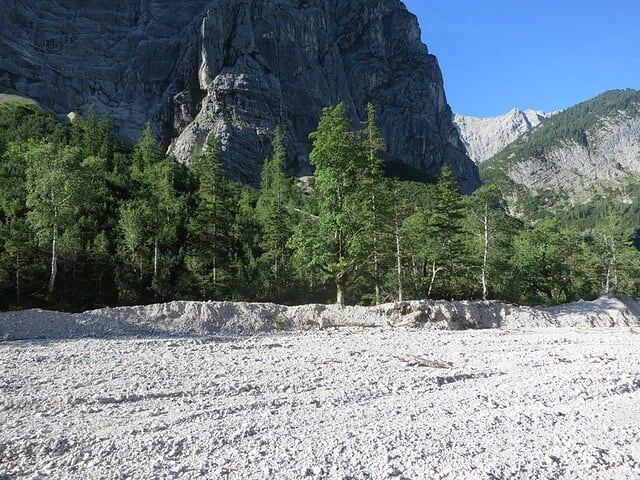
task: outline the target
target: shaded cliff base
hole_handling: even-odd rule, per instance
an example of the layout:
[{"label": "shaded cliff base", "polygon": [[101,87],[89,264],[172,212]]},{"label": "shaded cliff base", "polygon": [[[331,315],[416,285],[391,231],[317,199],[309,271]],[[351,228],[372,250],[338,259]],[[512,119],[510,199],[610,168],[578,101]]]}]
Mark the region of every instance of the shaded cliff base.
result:
[{"label": "shaded cliff base", "polygon": [[306,305],[290,307],[266,303],[176,301],[162,304],[101,309],[73,314],[35,309],[22,311],[0,313],[0,339],[11,340],[47,338],[51,339],[163,335],[255,334],[253,333],[336,327],[373,327],[389,329],[403,327],[443,330],[480,329],[492,328],[513,329],[556,327],[629,327],[640,326],[640,303],[634,298],[602,297],[594,301],[581,301],[549,308],[516,306],[497,302],[435,301],[428,300],[386,304],[375,307],[324,305]]}]

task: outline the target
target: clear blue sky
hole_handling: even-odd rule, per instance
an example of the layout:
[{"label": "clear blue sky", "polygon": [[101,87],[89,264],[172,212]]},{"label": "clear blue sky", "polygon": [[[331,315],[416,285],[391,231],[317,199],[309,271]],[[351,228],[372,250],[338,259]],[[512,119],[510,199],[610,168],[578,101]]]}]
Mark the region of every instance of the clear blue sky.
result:
[{"label": "clear blue sky", "polygon": [[447,99],[453,111],[461,114],[484,117],[504,114],[512,108],[543,110],[549,112],[569,107],[611,89],[640,88],[640,0],[539,0],[533,1],[499,0],[403,0],[408,9],[418,17],[423,40],[438,59],[443,74]]}]

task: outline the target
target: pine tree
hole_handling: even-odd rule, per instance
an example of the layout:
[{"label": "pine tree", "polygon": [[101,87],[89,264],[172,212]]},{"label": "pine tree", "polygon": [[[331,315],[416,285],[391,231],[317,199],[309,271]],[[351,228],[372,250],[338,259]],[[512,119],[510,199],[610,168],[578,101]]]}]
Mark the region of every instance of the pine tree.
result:
[{"label": "pine tree", "polygon": [[[146,288],[150,288],[155,300],[167,298],[171,289],[170,282],[174,253],[177,247],[178,231],[184,215],[185,200],[175,185],[178,166],[171,160],[161,155],[159,145],[152,136],[148,124],[140,141],[134,151],[134,161],[131,173],[134,184],[133,197],[121,205],[119,223],[122,236],[121,253],[124,258],[128,258],[137,276],[137,282],[142,289],[138,288],[134,296],[143,295]],[[125,298],[135,292],[136,288],[125,287],[123,294]]]},{"label": "pine tree", "polygon": [[434,203],[429,222],[429,234],[433,243],[433,255],[431,259],[431,275],[427,296],[434,292],[437,278],[441,277],[440,295],[447,297],[461,296],[463,286],[460,281],[465,273],[465,266],[467,262],[467,242],[464,221],[466,214],[466,208],[464,196],[460,193],[458,183],[450,168],[446,165],[442,167],[440,178],[436,185]]},{"label": "pine tree", "polygon": [[352,130],[344,104],[340,103],[335,107],[329,107],[324,109],[316,131],[309,136],[313,139],[313,149],[310,155],[310,160],[315,169],[315,174],[313,194],[317,197],[318,215],[307,212],[308,218],[314,220],[297,227],[290,244],[296,249],[295,255],[299,263],[303,262],[312,269],[316,269],[333,280],[336,290],[336,302],[341,305],[345,303],[345,292],[357,280],[358,270],[365,260],[367,252],[363,251],[366,225],[358,199],[362,198],[360,183],[368,167],[368,159],[361,142]]},{"label": "pine tree", "polygon": [[234,183],[230,183],[233,191],[232,199],[237,199],[234,218],[230,233],[230,243],[231,247],[230,256],[230,270],[233,281],[228,285],[232,300],[247,301],[267,300],[272,301],[276,300],[275,292],[269,290],[265,292],[262,274],[260,270],[259,259],[262,252],[260,248],[260,238],[261,228],[256,211],[256,204],[259,193],[250,186]]},{"label": "pine tree", "polygon": [[138,175],[142,172],[149,166],[159,163],[164,158],[161,147],[159,143],[154,136],[152,130],[150,123],[146,123],[144,130],[140,139],[136,145],[133,152],[132,173],[134,175]]},{"label": "pine tree", "polygon": [[386,147],[379,128],[376,123],[376,114],[373,106],[370,102],[367,106],[367,116],[362,134],[362,141],[367,160],[366,169],[359,186],[364,197],[361,201],[362,209],[362,214],[366,223],[366,233],[368,237],[370,255],[372,266],[372,279],[374,286],[374,304],[380,304],[382,300],[381,290],[383,281],[382,271],[386,269],[391,247],[391,228],[389,222],[391,215],[391,209],[388,200],[390,196],[385,187],[389,185],[384,181],[383,170],[383,162],[379,155]]},{"label": "pine tree", "polygon": [[204,298],[220,298],[228,292],[229,277],[230,233],[234,218],[232,209],[229,202],[230,194],[228,182],[223,176],[223,166],[219,147],[213,134],[210,134],[204,152],[197,154],[192,161],[192,168],[198,183],[195,209],[187,225],[188,239],[186,262],[187,269],[194,275],[199,289],[199,294]]},{"label": "pine tree", "polygon": [[26,220],[27,209],[26,200],[27,196],[26,177],[26,169],[27,163],[25,155],[29,149],[36,146],[17,143],[13,141],[4,146],[4,152],[0,152],[0,293],[0,304],[22,306],[23,298],[36,286],[41,275],[40,260],[41,251],[36,243],[32,232]]},{"label": "pine tree", "polygon": [[289,240],[293,234],[293,228],[296,191],[295,179],[285,173],[286,151],[284,144],[284,134],[279,126],[275,133],[272,145],[273,152],[271,158],[265,161],[262,172],[260,190],[256,208],[256,215],[261,228],[260,246],[263,252],[259,260],[265,279],[265,287],[275,300],[282,300],[291,286],[292,271],[291,258],[292,251],[288,246]]}]

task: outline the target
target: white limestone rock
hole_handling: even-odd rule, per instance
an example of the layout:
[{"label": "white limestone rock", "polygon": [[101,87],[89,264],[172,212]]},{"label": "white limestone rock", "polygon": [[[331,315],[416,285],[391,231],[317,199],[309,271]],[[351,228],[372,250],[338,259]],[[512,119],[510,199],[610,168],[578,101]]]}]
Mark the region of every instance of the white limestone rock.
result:
[{"label": "white limestone rock", "polygon": [[454,114],[454,122],[459,132],[468,154],[475,163],[479,164],[492,157],[518,138],[523,134],[536,127],[547,118],[552,115],[541,111],[529,110],[522,111],[515,108],[504,115],[493,117],[483,118]]}]

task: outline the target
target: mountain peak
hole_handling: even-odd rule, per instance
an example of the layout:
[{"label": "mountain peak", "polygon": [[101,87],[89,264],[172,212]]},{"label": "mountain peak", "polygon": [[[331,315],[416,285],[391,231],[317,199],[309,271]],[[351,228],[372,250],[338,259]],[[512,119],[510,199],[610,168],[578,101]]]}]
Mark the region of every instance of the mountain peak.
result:
[{"label": "mountain peak", "polygon": [[524,111],[514,107],[504,115],[484,118],[454,114],[454,122],[470,157],[475,163],[479,164],[492,157],[529,130],[536,127],[551,115],[544,112],[529,109]]}]

